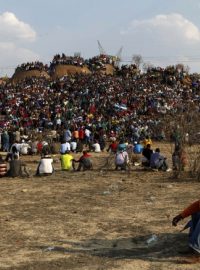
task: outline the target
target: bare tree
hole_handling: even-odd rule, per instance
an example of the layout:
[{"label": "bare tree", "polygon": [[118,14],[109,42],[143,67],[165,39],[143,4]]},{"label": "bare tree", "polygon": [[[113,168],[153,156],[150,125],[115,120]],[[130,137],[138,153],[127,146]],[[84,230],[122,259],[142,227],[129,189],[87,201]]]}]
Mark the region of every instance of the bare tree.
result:
[{"label": "bare tree", "polygon": [[[180,152],[178,169],[173,172],[175,178],[184,178],[188,172],[190,176],[194,177],[200,181],[200,149],[199,145],[200,139],[200,124],[198,120],[199,116],[198,112],[198,108],[192,103],[188,103],[188,104],[185,108],[185,113],[181,110],[171,114],[166,120],[168,124],[166,127],[166,135],[168,132],[168,138],[171,137],[172,147],[172,153],[174,147],[178,146]],[[185,166],[186,172],[184,169]]]}]

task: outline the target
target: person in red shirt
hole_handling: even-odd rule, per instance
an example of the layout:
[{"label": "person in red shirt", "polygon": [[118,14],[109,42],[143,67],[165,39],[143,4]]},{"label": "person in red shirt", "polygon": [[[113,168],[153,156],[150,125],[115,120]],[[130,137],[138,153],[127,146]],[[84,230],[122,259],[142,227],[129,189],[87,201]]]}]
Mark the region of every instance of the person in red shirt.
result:
[{"label": "person in red shirt", "polygon": [[113,143],[112,141],[107,150],[107,152],[111,151],[111,153],[116,153],[117,152],[118,144],[115,140]]},{"label": "person in red shirt", "polygon": [[189,216],[191,216],[191,219],[183,229],[190,228],[189,235],[189,246],[192,250],[193,251],[197,252],[200,256],[200,200],[198,200],[190,205],[179,214],[173,218],[172,223],[173,226],[177,226],[178,222]]},{"label": "person in red shirt", "polygon": [[84,130],[81,128],[80,127],[79,134],[79,138],[82,142],[84,139]]},{"label": "person in red shirt", "polygon": [[88,153],[85,149],[85,151],[83,151],[83,155],[78,159],[80,160],[74,160],[74,162],[79,162],[79,167],[78,165],[77,171],[81,171],[82,168],[84,171],[87,170],[91,170],[93,166],[92,167],[92,162],[90,158],[92,156],[89,154]]}]

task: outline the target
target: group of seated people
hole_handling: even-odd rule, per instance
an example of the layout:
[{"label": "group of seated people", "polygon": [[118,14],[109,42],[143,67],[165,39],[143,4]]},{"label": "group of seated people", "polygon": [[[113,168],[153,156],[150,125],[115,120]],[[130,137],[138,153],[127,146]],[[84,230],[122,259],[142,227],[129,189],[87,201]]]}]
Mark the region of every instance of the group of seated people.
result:
[{"label": "group of seated people", "polygon": [[[168,165],[167,160],[167,158],[160,153],[160,148],[156,148],[154,152],[151,148],[151,143],[147,143],[145,147],[143,148],[142,153],[143,157],[142,161],[142,165],[146,166],[156,170],[169,171],[171,170]],[[173,170],[176,171],[184,171],[185,168],[187,164],[187,158],[186,153],[183,148],[180,144],[175,144],[175,146],[174,150],[172,154],[172,162]]]},{"label": "group of seated people", "polygon": [[[156,148],[155,150],[152,150],[152,141],[147,135],[142,143],[135,141],[134,145],[122,142],[121,140],[118,144],[114,139],[109,145],[107,151],[116,154],[116,170],[119,166],[120,168],[125,169],[129,161],[129,153],[133,153],[133,155],[131,154],[132,162],[136,166],[141,164],[144,168],[150,168],[155,171],[171,171],[168,164],[167,159],[164,155],[161,154],[160,148]],[[186,153],[180,145],[175,145],[174,151],[172,155],[172,162],[173,170],[178,170],[183,171],[187,164],[187,160]]]},{"label": "group of seated people", "polygon": [[[84,150],[82,155],[78,160],[74,159],[74,158],[70,153],[70,151],[66,151],[65,153],[61,153],[61,159],[60,157],[61,163],[61,167],[63,171],[68,171],[72,169],[78,171],[85,170],[83,171],[92,169],[93,165],[92,166],[91,155],[87,152],[89,151]],[[75,163],[79,163],[78,167],[76,170],[75,166]]]},{"label": "group of seated people", "polygon": [[[115,170],[121,169],[122,170],[126,170],[129,165],[130,161],[133,162],[133,157],[141,158],[138,164],[152,169],[156,171],[171,171],[170,170],[166,157],[160,153],[160,149],[156,148],[154,152],[151,148],[152,142],[150,138],[147,135],[142,144],[136,141],[132,144],[125,143],[123,139],[118,141],[113,137],[108,146],[107,151],[113,153],[115,156]],[[81,170],[89,170],[93,168],[92,164],[91,155],[87,152],[101,153],[101,148],[99,143],[96,139],[91,148],[88,144],[89,150],[84,150],[84,146],[81,140],[75,140],[75,139],[71,141],[62,140],[60,147],[60,155],[61,169],[65,171],[72,170],[80,171]],[[15,143],[11,146],[10,152],[7,153],[4,161],[0,155],[0,176],[9,176],[13,177],[20,176],[29,176],[29,173],[26,164],[20,160],[20,155],[27,154],[28,143],[23,142],[19,144]],[[41,158],[36,171],[36,175],[46,175],[54,173],[53,160],[51,156],[52,151],[48,144],[41,144]],[[176,145],[172,157],[173,169],[176,170],[180,169],[183,170],[186,164],[186,155],[180,145]],[[81,157],[77,160],[72,156],[71,152],[76,153],[82,153]],[[7,170],[7,162],[9,162],[9,170]],[[76,169],[76,163],[79,163],[78,167]],[[136,165],[135,161],[134,165]]]},{"label": "group of seated people", "polygon": [[[119,141],[119,143],[118,144],[115,140],[110,143],[108,149],[107,148],[108,153],[110,151],[115,154],[115,160],[116,170],[119,168],[126,170],[127,166],[129,163],[129,153],[134,153],[135,156],[138,156],[138,159],[141,159],[141,163],[144,167],[149,167],[155,170],[170,171],[169,167],[167,163],[166,157],[160,154],[160,149],[156,148],[154,152],[151,148],[152,143],[151,139],[147,136],[143,141],[143,145],[138,142],[134,142],[134,145],[129,145],[123,142],[123,140]],[[140,163],[137,163],[137,165],[140,164]],[[141,158],[141,154],[142,154],[142,158]],[[136,165],[136,161],[134,164]]]},{"label": "group of seated people", "polygon": [[165,156],[161,155],[160,150],[160,148],[156,148],[154,152],[151,148],[151,144],[147,144],[147,145],[143,150],[142,155],[143,153],[143,158],[142,163],[144,166],[149,167],[155,170],[169,171],[170,169],[169,167]]},{"label": "group of seated people", "polygon": [[[0,154],[0,177],[29,177],[30,175],[28,167],[26,163],[20,159],[20,154],[17,148],[13,146],[10,152],[8,152],[4,160]],[[92,169],[92,162],[90,158],[92,156],[85,150],[83,151],[81,157],[78,159],[74,159],[72,155],[70,154],[70,150],[65,150],[65,152],[61,152],[60,163],[61,161],[61,169],[64,171],[74,170],[79,171],[84,170],[88,170]],[[54,161],[50,153],[51,152],[48,146],[44,146],[41,153],[41,158],[38,164],[36,171],[35,176],[45,176],[53,174],[54,170],[53,162]],[[75,163],[80,163],[76,169]]]}]

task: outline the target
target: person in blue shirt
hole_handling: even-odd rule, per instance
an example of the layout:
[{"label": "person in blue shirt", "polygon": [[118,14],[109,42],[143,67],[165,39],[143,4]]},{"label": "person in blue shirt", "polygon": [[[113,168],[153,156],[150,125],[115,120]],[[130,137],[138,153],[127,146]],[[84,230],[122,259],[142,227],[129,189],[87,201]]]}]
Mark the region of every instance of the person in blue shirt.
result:
[{"label": "person in blue shirt", "polygon": [[121,141],[120,139],[117,149],[117,151],[126,151],[127,147],[127,146],[122,139]]},{"label": "person in blue shirt", "polygon": [[158,148],[156,148],[155,152],[151,154],[150,161],[150,166],[153,170],[154,169],[160,170],[167,171],[169,170],[167,162],[165,157],[160,154],[160,149]]},{"label": "person in blue shirt", "polygon": [[141,154],[143,150],[143,146],[139,143],[141,142],[134,142],[133,152],[136,154]]}]

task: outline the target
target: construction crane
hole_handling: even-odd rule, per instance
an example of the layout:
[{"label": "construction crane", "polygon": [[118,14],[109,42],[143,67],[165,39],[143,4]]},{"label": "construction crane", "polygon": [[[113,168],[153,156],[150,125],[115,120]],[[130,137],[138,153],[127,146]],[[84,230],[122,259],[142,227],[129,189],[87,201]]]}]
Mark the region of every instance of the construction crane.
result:
[{"label": "construction crane", "polygon": [[[121,61],[122,61],[122,57],[121,59],[123,47],[121,47],[118,52],[117,52],[115,56],[111,56],[110,54],[110,56],[113,60],[115,62],[115,66],[119,66]],[[108,55],[102,46],[99,40],[97,40],[99,51],[101,56],[102,55]]]},{"label": "construction crane", "polygon": [[100,55],[106,55],[106,53],[101,44],[99,40],[97,40],[98,45],[99,49]]}]

